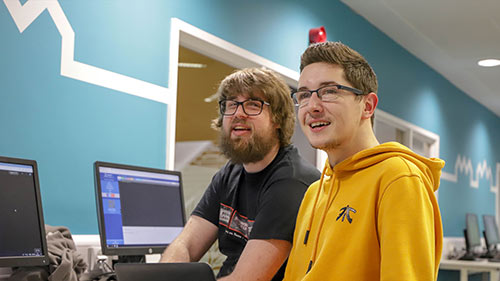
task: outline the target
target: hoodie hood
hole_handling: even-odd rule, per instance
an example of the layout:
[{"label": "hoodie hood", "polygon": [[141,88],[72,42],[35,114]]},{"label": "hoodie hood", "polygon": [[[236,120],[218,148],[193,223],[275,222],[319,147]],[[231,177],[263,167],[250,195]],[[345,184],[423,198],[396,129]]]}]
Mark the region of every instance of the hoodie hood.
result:
[{"label": "hoodie hood", "polygon": [[[439,208],[434,193],[438,188],[444,161],[434,158],[428,158],[418,155],[399,143],[389,142],[359,152],[332,167],[327,159],[320,181],[312,184],[303,200],[298,216],[292,251],[290,254],[284,280],[436,280],[442,248],[442,226]],[[353,265],[359,267],[353,271]],[[364,253],[358,255],[352,253]]]},{"label": "hoodie hood", "polygon": [[388,142],[359,152],[339,163],[332,169],[327,158],[325,165],[325,175],[330,176],[335,174],[340,178],[379,163],[391,157],[401,157],[409,161],[417,166],[420,171],[425,175],[425,179],[432,188],[432,192],[438,189],[440,181],[441,171],[445,163],[443,160],[436,158],[427,158],[415,153],[403,145],[396,142]]}]

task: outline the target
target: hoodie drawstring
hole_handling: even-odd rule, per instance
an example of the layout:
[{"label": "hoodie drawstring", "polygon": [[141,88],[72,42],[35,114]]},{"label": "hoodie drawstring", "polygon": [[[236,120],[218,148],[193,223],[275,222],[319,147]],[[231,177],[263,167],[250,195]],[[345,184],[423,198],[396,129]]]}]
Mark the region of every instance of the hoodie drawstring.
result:
[{"label": "hoodie drawstring", "polygon": [[316,207],[323,182],[324,176],[327,169],[327,165],[329,164],[325,164],[321,176],[318,190],[315,196],[314,205],[313,203],[312,213],[311,217],[310,217],[304,240],[304,245],[307,245],[308,240],[310,231],[312,226],[312,224],[314,217],[315,212],[313,211],[317,208]]},{"label": "hoodie drawstring", "polygon": [[[326,204],[325,208],[320,219],[319,229],[316,234],[315,245],[314,243],[313,249],[309,263],[306,274],[308,273],[312,267],[314,263],[317,252],[319,236],[321,232],[328,210],[329,209],[334,198],[340,189],[338,188],[335,193],[335,196],[333,194],[333,190],[330,190]],[[319,199],[319,195],[323,187],[323,180],[329,164],[327,163],[324,168],[322,173],[318,190],[316,194],[311,216],[309,222],[304,241],[304,244],[307,245],[309,235],[312,227],[312,223],[314,218],[315,210]],[[333,179],[332,184],[333,185],[335,181]]]}]

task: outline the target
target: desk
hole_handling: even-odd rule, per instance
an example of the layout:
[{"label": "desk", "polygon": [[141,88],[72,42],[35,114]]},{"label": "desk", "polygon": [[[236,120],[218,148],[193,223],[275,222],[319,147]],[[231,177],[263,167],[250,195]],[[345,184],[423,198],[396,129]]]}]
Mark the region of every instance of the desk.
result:
[{"label": "desk", "polygon": [[490,281],[499,281],[500,271],[500,262],[489,262],[486,260],[469,261],[455,260],[448,260],[445,259],[441,260],[440,269],[447,270],[460,270],[460,281],[468,281],[468,275],[469,271],[478,272],[490,272]]}]

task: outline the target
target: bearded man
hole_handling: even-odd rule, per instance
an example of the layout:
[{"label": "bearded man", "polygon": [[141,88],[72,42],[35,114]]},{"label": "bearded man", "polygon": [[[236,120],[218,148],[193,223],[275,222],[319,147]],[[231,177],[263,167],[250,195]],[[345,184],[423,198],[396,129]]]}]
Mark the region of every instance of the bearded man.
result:
[{"label": "bearded man", "polygon": [[273,71],[261,68],[250,68],[237,71],[225,78],[221,83],[218,90],[220,115],[213,123],[214,127],[220,130],[220,148],[230,160],[223,168],[216,173],[202,198],[188,220],[183,231],[165,251],[162,256],[161,262],[197,262],[218,238],[220,252],[227,256],[217,276],[223,280],[282,280],[286,261],[292,245],[296,216],[305,191],[310,184],[319,179],[320,172],[300,156],[296,148],[290,144],[295,122],[294,106],[290,98],[290,89],[282,79]]}]

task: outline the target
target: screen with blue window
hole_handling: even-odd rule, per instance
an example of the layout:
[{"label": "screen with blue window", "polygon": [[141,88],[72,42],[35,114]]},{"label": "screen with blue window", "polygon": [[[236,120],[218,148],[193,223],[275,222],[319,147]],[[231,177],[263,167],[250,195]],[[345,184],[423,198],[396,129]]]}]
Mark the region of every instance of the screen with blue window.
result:
[{"label": "screen with blue window", "polygon": [[108,163],[96,162],[96,191],[98,203],[98,211],[101,240],[103,253],[120,255],[157,253],[162,251],[169,244],[173,241],[182,230],[185,222],[181,179],[180,172],[162,170]]}]

